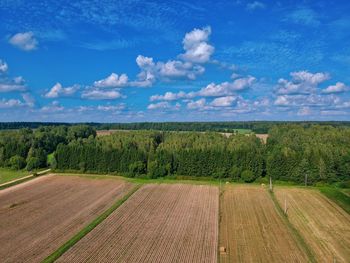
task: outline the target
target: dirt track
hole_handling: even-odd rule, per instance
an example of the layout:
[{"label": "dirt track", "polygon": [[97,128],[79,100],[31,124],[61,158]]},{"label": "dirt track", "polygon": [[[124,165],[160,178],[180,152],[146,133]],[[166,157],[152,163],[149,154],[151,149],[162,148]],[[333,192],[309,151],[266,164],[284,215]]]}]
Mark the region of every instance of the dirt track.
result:
[{"label": "dirt track", "polygon": [[220,262],[308,262],[307,257],[299,247],[286,226],[277,212],[273,202],[265,189],[255,186],[226,186],[224,193],[220,201],[220,214],[221,218],[220,227],[220,238],[219,247],[226,247],[226,253],[220,253]]},{"label": "dirt track", "polygon": [[284,188],[275,190],[278,201],[283,208],[287,199],[288,217],[291,222],[299,231],[307,243],[312,249],[316,257],[317,262],[350,262],[350,215],[343,210],[320,193],[313,190]]},{"label": "dirt track", "polygon": [[13,187],[0,191],[0,223],[1,227],[0,236],[0,262],[39,262],[50,254],[71,237],[84,226],[109,207],[119,198],[125,194],[131,189],[132,185],[119,180],[109,179],[90,179],[68,176],[44,176]]},{"label": "dirt track", "polygon": [[217,262],[218,214],[218,187],[208,186],[176,185],[146,185],[141,188],[105,220],[61,257],[57,262],[189,262]]}]

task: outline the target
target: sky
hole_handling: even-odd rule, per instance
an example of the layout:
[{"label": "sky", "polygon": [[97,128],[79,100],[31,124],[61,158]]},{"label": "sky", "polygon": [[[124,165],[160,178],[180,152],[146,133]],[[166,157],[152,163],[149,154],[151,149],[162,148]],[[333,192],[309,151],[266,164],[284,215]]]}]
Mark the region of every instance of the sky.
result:
[{"label": "sky", "polygon": [[350,1],[297,1],[241,0],[215,1],[193,0],[189,1],[171,0],[165,1],[117,0],[52,1],[0,0],[0,121],[102,122],[203,121],[298,120],[350,120]]}]

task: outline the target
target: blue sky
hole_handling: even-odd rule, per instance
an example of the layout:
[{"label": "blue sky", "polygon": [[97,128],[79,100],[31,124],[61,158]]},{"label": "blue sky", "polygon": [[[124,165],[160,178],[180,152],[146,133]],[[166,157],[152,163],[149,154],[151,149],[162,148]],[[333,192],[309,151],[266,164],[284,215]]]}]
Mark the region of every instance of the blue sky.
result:
[{"label": "blue sky", "polygon": [[44,1],[0,0],[0,121],[128,122],[141,121],[221,121],[260,120],[350,120],[350,1],[284,1],[250,0],[211,1],[140,1],[136,0]]}]

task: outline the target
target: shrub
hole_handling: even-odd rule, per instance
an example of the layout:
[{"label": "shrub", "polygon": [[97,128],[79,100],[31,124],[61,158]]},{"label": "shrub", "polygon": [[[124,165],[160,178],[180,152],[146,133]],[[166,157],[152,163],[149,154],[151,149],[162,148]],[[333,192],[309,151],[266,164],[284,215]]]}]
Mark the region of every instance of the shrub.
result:
[{"label": "shrub", "polygon": [[13,169],[18,170],[23,169],[26,165],[25,159],[22,157],[18,155],[14,155],[16,156],[11,157],[9,161],[9,166]]},{"label": "shrub", "polygon": [[129,175],[132,177],[138,176],[144,174],[146,174],[146,167],[144,163],[140,161],[138,161],[129,165]]},{"label": "shrub", "polygon": [[252,171],[248,170],[244,170],[241,175],[242,180],[247,183],[253,182],[255,179],[255,177]]}]

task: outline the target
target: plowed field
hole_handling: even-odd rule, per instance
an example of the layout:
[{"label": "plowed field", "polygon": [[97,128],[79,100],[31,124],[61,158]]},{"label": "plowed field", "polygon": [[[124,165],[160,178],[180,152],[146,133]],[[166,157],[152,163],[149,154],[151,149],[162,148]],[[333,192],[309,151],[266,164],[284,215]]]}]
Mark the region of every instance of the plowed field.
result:
[{"label": "plowed field", "polygon": [[109,207],[132,188],[131,184],[122,181],[111,179],[88,179],[70,176],[52,176],[50,175],[37,178],[25,183],[0,191],[0,262],[39,262],[48,256],[83,227]]},{"label": "plowed field", "polygon": [[150,262],[217,262],[218,226],[218,215],[219,201],[218,188],[211,186],[179,185],[145,185],[134,194],[105,220],[63,255],[58,262]]}]

